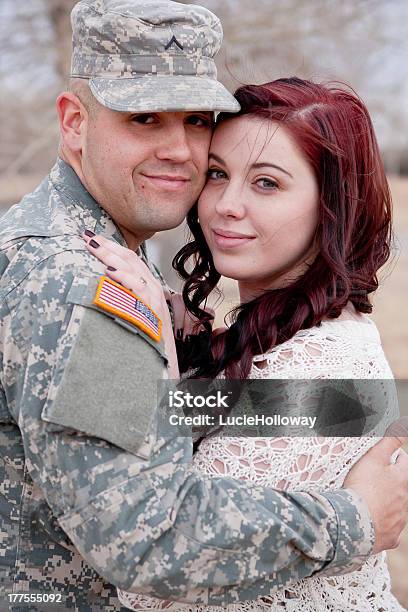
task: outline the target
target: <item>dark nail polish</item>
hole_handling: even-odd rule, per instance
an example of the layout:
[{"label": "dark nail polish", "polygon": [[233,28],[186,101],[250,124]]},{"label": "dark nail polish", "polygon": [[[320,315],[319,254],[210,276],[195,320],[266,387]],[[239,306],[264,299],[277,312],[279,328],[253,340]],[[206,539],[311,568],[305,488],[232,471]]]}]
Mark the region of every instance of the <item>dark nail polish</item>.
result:
[{"label": "dark nail polish", "polygon": [[99,243],[92,239],[91,241],[90,239],[89,245],[94,248],[98,248],[100,246]]},{"label": "dark nail polish", "polygon": [[116,272],[117,270],[116,268],[111,266],[107,266],[107,270],[112,272]]},{"label": "dark nail polish", "polygon": [[88,230],[88,229],[84,231],[84,233],[86,236],[91,237],[95,236],[95,233],[90,230]]}]

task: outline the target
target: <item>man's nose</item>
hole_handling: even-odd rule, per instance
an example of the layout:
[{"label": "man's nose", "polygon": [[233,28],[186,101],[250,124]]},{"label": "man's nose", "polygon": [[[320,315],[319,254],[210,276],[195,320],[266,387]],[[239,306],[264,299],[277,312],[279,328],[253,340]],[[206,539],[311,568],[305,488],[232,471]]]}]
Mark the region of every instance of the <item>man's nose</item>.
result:
[{"label": "man's nose", "polygon": [[158,146],[156,152],[157,157],[162,160],[169,160],[178,163],[185,163],[191,160],[192,156],[191,148],[185,126],[183,125],[174,125],[170,127],[162,134],[161,141]]}]

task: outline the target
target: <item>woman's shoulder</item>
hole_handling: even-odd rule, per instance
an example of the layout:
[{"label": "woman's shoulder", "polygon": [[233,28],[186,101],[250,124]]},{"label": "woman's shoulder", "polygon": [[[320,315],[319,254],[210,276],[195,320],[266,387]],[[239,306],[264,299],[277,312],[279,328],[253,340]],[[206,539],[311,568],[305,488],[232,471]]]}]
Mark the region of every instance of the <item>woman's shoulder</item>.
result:
[{"label": "woman's shoulder", "polygon": [[382,348],[379,332],[374,322],[366,315],[354,312],[349,309],[336,318],[322,321],[320,325],[307,329],[301,330],[290,339],[262,355],[257,355],[253,361],[253,373],[263,371],[264,376],[279,377],[297,377],[312,378],[317,377],[382,378],[391,378],[392,374]]},{"label": "woman's shoulder", "polygon": [[322,321],[320,325],[305,331],[310,331],[311,335],[318,334],[322,336],[335,336],[340,341],[346,337],[350,342],[360,343],[365,341],[381,345],[381,340],[379,331],[373,320],[367,314],[358,313],[354,316],[349,316],[349,313],[343,313],[337,319],[326,319]]}]

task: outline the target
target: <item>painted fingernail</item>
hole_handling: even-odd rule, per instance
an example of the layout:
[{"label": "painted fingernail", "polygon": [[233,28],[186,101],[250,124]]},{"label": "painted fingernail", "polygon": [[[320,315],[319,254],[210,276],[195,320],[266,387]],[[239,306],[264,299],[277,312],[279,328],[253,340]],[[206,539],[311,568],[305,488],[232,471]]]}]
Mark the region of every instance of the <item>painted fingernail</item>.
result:
[{"label": "painted fingernail", "polygon": [[90,246],[94,248],[98,248],[100,245],[99,243],[92,239],[91,239],[89,243]]},{"label": "painted fingernail", "polygon": [[116,268],[111,266],[107,266],[107,270],[112,272],[116,272],[117,270]]},{"label": "painted fingernail", "polygon": [[84,233],[86,236],[91,237],[95,236],[95,233],[90,230],[88,230],[88,229],[84,231]]}]

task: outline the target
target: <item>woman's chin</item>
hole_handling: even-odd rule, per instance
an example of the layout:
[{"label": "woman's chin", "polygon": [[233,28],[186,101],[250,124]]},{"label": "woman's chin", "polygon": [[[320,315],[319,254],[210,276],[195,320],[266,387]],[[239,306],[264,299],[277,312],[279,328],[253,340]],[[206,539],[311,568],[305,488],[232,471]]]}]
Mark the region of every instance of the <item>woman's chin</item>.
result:
[{"label": "woman's chin", "polygon": [[242,282],[251,282],[258,278],[262,279],[263,277],[264,269],[258,266],[254,268],[254,257],[242,256],[233,256],[229,253],[221,253],[215,249],[211,249],[214,265],[218,273],[223,277]]},{"label": "woman's chin", "polygon": [[246,274],[238,263],[232,264],[226,264],[225,262],[219,263],[214,260],[214,264],[217,271],[222,277],[227,278],[238,281],[247,281],[252,278],[252,274],[249,272]]}]

